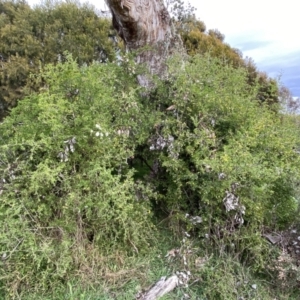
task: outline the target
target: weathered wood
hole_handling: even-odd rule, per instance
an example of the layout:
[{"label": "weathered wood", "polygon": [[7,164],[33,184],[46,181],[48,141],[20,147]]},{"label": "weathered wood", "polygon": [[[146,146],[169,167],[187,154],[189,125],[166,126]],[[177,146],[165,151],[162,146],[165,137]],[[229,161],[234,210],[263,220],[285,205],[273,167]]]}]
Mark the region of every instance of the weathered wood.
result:
[{"label": "weathered wood", "polygon": [[282,239],[282,237],[280,235],[276,234],[263,234],[264,237],[270,242],[274,245],[279,243]]},{"label": "weathered wood", "polygon": [[[162,0],[105,0],[111,11],[113,20],[113,25],[119,35],[124,41],[129,51],[137,51],[137,63],[146,64],[150,73],[158,75],[162,78],[166,69],[165,62],[167,58],[179,48],[182,50],[183,48],[180,38],[175,32],[171,22],[170,16]],[[138,76],[139,83],[143,86],[149,86],[150,82],[146,76]]]},{"label": "weathered wood", "polygon": [[158,299],[163,296],[175,289],[178,285],[179,283],[179,279],[177,275],[174,275],[166,279],[166,277],[162,277],[151,289],[137,298],[139,300],[154,300]]}]

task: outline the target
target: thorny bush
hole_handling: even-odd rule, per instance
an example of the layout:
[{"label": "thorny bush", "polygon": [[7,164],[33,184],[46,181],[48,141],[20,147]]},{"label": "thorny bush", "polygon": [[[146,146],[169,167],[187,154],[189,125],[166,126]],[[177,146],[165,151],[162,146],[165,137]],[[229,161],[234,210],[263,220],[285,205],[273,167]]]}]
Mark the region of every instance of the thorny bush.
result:
[{"label": "thorny bush", "polygon": [[58,282],[65,282],[90,267],[96,275],[100,255],[123,252],[140,254],[155,242],[156,231],[155,220],[165,218],[173,232],[180,235],[184,232],[208,248],[214,246],[221,253],[231,253],[257,270],[262,270],[268,260],[269,247],[262,237],[263,231],[287,227],[296,218],[298,205],[296,184],[299,180],[299,154],[295,151],[297,144],[296,129],[288,117],[275,112],[256,101],[257,88],[248,86],[246,72],[242,69],[236,69],[208,56],[195,56],[189,62],[175,57],[169,64],[169,77],[162,81],[157,81],[154,90],[146,92],[136,85],[135,64],[126,58],[120,64],[110,63],[79,67],[69,55],[67,62],[56,66],[49,65],[37,79],[45,84],[39,94],[34,94],[23,100],[1,124],[0,151],[1,196],[0,209],[0,223],[1,283],[5,290],[15,295],[26,290],[48,290]]}]

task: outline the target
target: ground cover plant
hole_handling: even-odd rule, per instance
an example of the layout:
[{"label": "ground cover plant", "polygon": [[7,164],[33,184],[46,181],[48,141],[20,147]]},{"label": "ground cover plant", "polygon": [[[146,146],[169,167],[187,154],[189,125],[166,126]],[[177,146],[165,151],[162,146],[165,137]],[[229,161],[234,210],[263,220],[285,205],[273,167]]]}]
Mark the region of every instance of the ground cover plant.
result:
[{"label": "ground cover plant", "polygon": [[[299,155],[296,151],[298,132],[294,121],[274,108],[255,101],[259,85],[248,86],[246,69],[237,69],[210,55],[195,56],[184,61],[176,57],[169,61],[169,76],[163,81],[157,80],[152,92],[146,92],[136,84],[137,66],[128,56],[118,63],[96,63],[80,67],[70,55],[66,54],[67,62],[48,65],[40,75],[32,79],[43,83],[43,88],[22,101],[0,125],[0,164],[1,184],[0,220],[1,286],[3,298],[31,298],[39,294],[52,299],[54,293],[74,299],[113,299],[128,299],[164,275],[169,275],[178,270],[191,271],[192,283],[186,290],[179,289],[165,299],[180,299],[185,292],[195,299],[236,299],[237,295],[246,299],[272,299],[272,283],[278,280],[276,270],[270,271],[267,266],[275,263],[281,251],[268,243],[262,234],[287,228],[298,220]],[[285,289],[282,298],[292,296],[297,290],[297,281],[290,290]],[[165,257],[173,247],[179,250],[178,255]]]}]

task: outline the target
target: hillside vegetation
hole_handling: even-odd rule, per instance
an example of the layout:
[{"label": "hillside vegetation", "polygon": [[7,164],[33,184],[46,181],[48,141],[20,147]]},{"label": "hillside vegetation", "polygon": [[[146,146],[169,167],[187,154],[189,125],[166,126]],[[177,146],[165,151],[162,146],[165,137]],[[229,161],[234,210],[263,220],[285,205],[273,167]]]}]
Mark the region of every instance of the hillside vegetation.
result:
[{"label": "hillside vegetation", "polygon": [[32,82],[30,78],[31,73],[36,74],[48,63],[56,63],[65,59],[63,53],[65,51],[70,51],[77,60],[78,64],[89,64],[94,60],[101,61],[112,60],[115,56],[114,44],[109,36],[112,34],[110,22],[107,18],[100,18],[95,10],[92,6],[85,4],[82,5],[77,2],[56,2],[46,1],[40,5],[32,8],[24,1],[0,0],[0,35],[1,39],[0,48],[0,119],[5,115],[10,108],[15,106],[18,100],[33,91],[38,91],[41,85],[36,82]]},{"label": "hillside vegetation", "polygon": [[[180,270],[189,275],[189,280],[163,299],[241,299],[299,299],[299,270],[296,249],[293,253],[287,236],[290,231],[297,235],[299,220],[299,118],[294,115],[281,113],[278,95],[275,101],[264,101],[260,97],[264,88],[269,87],[272,93],[280,90],[275,80],[266,77],[262,85],[259,71],[247,67],[247,63],[238,55],[239,64],[195,48],[183,63],[181,56],[169,59],[169,76],[163,81],[155,78],[155,88],[149,92],[138,86],[136,76],[145,70],[136,64],[131,57],[119,51],[118,61],[80,58],[72,49],[61,54],[64,59],[40,66],[39,70],[24,78],[39,88],[23,93],[27,94],[0,124],[0,296],[4,299],[134,299],[139,292],[155,283],[162,276],[169,276]],[[203,34],[207,40],[219,38],[212,33],[208,34],[200,28],[198,34]],[[236,52],[219,40],[217,47],[228,49],[231,56]],[[103,28],[110,42],[110,32],[104,19]],[[274,245],[266,236],[282,237]],[[4,1],[0,5],[20,5],[25,3]],[[76,4],[62,3],[58,7],[70,5],[75,9]],[[32,12],[42,8],[27,9]]]}]

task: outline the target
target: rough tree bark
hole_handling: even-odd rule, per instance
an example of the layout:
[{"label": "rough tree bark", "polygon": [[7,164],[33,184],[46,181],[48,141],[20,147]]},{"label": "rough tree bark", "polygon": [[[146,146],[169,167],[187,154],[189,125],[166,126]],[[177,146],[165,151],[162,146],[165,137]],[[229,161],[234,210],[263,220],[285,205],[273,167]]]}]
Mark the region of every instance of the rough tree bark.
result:
[{"label": "rough tree bark", "polygon": [[[137,63],[144,63],[148,68],[150,74],[155,74],[162,77],[166,69],[165,62],[167,58],[176,51],[182,50],[183,48],[180,38],[176,33],[172,25],[170,16],[162,0],[105,0],[111,11],[113,19],[113,25],[120,37],[124,40],[126,47],[129,51],[133,51],[138,50],[136,59]],[[149,78],[145,75],[137,77],[140,85],[147,87],[151,85]]]}]

